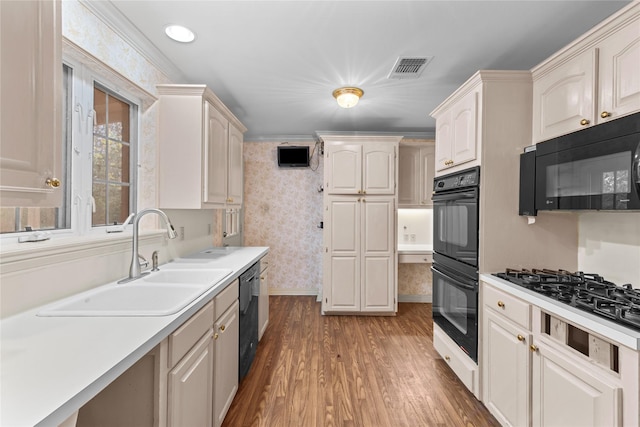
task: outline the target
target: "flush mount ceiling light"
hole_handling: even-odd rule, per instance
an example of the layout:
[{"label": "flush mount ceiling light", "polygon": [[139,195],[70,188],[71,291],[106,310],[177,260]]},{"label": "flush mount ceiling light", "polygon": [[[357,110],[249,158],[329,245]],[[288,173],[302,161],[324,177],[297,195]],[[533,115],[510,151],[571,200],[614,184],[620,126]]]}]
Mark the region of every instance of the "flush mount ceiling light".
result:
[{"label": "flush mount ceiling light", "polygon": [[343,87],[333,91],[333,95],[336,99],[339,106],[343,108],[351,108],[355,106],[364,93],[362,89],[354,87]]},{"label": "flush mount ceiling light", "polygon": [[165,32],[168,37],[174,40],[179,42],[186,43],[192,42],[195,38],[195,34],[190,30],[184,26],[176,25],[169,25],[165,27]]}]

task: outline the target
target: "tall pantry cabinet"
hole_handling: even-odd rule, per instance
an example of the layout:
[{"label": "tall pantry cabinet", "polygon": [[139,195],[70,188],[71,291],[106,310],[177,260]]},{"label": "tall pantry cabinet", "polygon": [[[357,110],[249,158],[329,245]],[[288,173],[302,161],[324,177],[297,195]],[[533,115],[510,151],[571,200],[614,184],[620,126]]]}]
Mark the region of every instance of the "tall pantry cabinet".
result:
[{"label": "tall pantry cabinet", "polygon": [[320,135],[324,143],[325,156],[324,179],[324,216],[323,293],[322,314],[353,313],[379,313],[394,314],[397,310],[397,259],[396,228],[398,144],[402,136],[360,136]]}]

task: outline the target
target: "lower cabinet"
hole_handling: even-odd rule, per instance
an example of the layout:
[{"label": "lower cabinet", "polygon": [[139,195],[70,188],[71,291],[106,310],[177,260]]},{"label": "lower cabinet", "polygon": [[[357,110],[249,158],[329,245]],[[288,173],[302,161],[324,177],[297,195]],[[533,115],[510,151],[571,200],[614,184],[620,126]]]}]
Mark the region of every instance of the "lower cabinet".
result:
[{"label": "lower cabinet", "polygon": [[220,427],[238,389],[239,337],[239,283],[237,279],[178,328],[157,346],[79,410],[77,426],[117,425],[143,427],[191,427]]},{"label": "lower cabinet", "polygon": [[[481,363],[483,383],[482,402],[503,426],[607,426],[638,425],[637,401],[638,359],[636,353],[610,342],[541,309],[483,282],[482,287],[482,358]],[[633,380],[637,386],[625,390],[626,396],[623,402],[622,384],[633,384]],[[629,416],[623,418],[623,408]]]}]

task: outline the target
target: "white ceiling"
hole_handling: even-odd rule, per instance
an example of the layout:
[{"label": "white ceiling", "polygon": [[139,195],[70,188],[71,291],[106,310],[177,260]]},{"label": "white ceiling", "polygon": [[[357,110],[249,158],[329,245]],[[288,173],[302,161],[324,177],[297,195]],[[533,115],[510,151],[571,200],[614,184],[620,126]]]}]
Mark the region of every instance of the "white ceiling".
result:
[{"label": "white ceiling", "polygon": [[[625,5],[628,1],[335,1],[151,1],[112,0],[86,3],[134,42],[177,83],[207,84],[248,129],[244,140],[312,140],[316,131],[349,132],[388,132],[417,137],[432,136],[435,122],[428,114],[478,69],[530,69]],[[412,80],[388,80],[388,76],[398,56],[434,56],[420,78]],[[365,93],[359,104],[353,109],[340,109],[331,94],[334,89],[345,85],[361,87]],[[180,44],[167,38],[162,29],[171,22],[188,26],[197,34],[192,44]]]}]

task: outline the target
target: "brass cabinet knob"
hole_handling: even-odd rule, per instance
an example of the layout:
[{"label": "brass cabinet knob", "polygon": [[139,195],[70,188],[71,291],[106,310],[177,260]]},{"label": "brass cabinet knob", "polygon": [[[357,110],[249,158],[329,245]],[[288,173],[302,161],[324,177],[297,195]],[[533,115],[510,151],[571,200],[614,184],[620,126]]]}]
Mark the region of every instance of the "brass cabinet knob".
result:
[{"label": "brass cabinet knob", "polygon": [[530,349],[532,352],[536,352],[538,351],[538,347],[533,344],[530,345]]},{"label": "brass cabinet knob", "polygon": [[357,192],[358,194],[362,194],[362,190],[358,190]]},{"label": "brass cabinet knob", "polygon": [[603,111],[600,115],[601,119],[602,117],[603,119],[611,116],[611,113],[606,111]]},{"label": "brass cabinet knob", "polygon": [[264,276],[260,276],[260,280],[264,280],[265,279]]},{"label": "brass cabinet knob", "polygon": [[223,331],[224,331],[226,327],[225,326],[224,324],[220,326],[220,330]]},{"label": "brass cabinet knob", "polygon": [[448,363],[451,359],[450,356],[447,355],[446,357],[445,355],[445,359]]},{"label": "brass cabinet knob", "polygon": [[46,185],[51,188],[58,188],[61,186],[61,182],[59,179],[55,178],[47,178],[45,182]]},{"label": "brass cabinet knob", "polygon": [[585,126],[590,124],[590,121],[587,119],[583,119],[580,121],[580,125]]},{"label": "brass cabinet knob", "polygon": [[519,334],[517,336],[518,341],[522,342],[525,341],[525,337],[523,335]]},{"label": "brass cabinet knob", "polygon": [[364,198],[363,197],[362,202],[366,202],[366,199]]},{"label": "brass cabinet knob", "polygon": [[366,194],[366,190],[364,190],[363,189],[362,194]]},{"label": "brass cabinet knob", "polygon": [[497,303],[498,307],[503,308],[505,307],[505,303],[504,302],[499,300]]},{"label": "brass cabinet knob", "polygon": [[214,340],[217,340],[219,336],[216,332],[214,335]]}]

